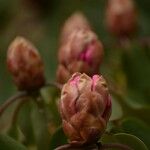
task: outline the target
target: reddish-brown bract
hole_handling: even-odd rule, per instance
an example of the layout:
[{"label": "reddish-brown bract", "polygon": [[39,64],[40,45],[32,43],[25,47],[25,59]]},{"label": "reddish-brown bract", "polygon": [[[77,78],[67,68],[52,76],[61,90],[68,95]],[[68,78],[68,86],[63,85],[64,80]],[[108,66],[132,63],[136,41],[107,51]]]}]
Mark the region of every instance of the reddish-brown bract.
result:
[{"label": "reddish-brown bract", "polygon": [[85,74],[77,73],[75,73],[64,86],[61,93],[61,99],[59,105],[61,115],[62,119],[63,127],[65,133],[69,139],[71,144],[79,145],[96,143],[99,139],[105,130],[108,121],[111,113],[111,100],[106,83],[103,77],[98,75],[95,75],[91,78]]}]

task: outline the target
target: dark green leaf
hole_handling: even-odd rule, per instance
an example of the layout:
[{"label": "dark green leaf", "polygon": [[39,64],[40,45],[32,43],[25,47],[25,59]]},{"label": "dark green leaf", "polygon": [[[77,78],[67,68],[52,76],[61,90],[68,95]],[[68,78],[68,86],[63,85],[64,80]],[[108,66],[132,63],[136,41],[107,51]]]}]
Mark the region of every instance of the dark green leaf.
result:
[{"label": "dark green leaf", "polygon": [[6,135],[0,134],[0,149],[3,150],[27,150],[27,148],[22,145],[21,144],[10,137]]},{"label": "dark green leaf", "polygon": [[135,135],[136,136],[142,140],[147,146],[150,150],[150,139],[149,137],[150,133],[150,129],[148,125],[147,125],[142,121],[138,119],[134,118],[126,118],[128,119],[124,119],[121,123],[121,127],[124,131],[124,132]]},{"label": "dark green leaf", "polygon": [[38,150],[43,150],[44,147],[44,150],[47,150],[49,146],[50,142],[50,134],[48,128],[49,123],[48,120],[47,115],[45,111],[45,109],[41,108],[40,108],[35,105],[32,110],[32,122],[34,133],[36,144],[38,148]]},{"label": "dark green leaf", "polygon": [[148,150],[148,149],[142,141],[135,136],[130,134],[120,133],[114,135],[118,142],[129,146],[130,147],[135,150]]},{"label": "dark green leaf", "polygon": [[[119,134],[109,135],[104,135],[101,140],[103,144],[104,143],[106,144],[113,143],[117,143],[126,145],[135,150],[148,150],[148,149],[144,143],[139,139],[135,136],[130,134],[122,133],[117,133]],[[113,150],[117,150],[115,149],[110,149]]]},{"label": "dark green leaf", "polygon": [[23,142],[27,145],[32,145],[35,141],[33,131],[32,121],[31,118],[31,114],[33,107],[34,103],[33,105],[32,101],[29,102],[27,99],[28,102],[24,104],[18,113],[19,113],[18,116],[18,121],[17,121],[19,128],[21,131],[24,137]]},{"label": "dark green leaf", "polygon": [[63,129],[62,131],[62,127],[61,127],[57,129],[53,136],[52,136],[50,145],[49,150],[53,150],[59,146],[67,143],[67,139],[65,135],[64,134]]}]

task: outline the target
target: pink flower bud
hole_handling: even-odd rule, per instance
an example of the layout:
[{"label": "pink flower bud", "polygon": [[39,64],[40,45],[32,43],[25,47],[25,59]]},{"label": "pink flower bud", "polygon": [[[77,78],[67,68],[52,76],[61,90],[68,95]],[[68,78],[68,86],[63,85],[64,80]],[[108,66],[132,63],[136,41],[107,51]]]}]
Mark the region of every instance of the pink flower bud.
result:
[{"label": "pink flower bud", "polygon": [[[98,39],[95,33],[90,30],[82,29],[78,29],[80,30],[75,30],[70,36],[68,40],[65,44],[60,47],[58,56],[59,60],[59,63],[63,65],[66,70],[72,75],[73,73],[78,72],[85,73],[91,76],[99,72],[99,67],[102,61],[103,53],[103,48],[102,44]],[[65,82],[67,81],[62,81]]]},{"label": "pink flower bud", "polygon": [[59,105],[63,126],[64,131],[67,136],[72,144],[76,144],[78,145],[87,143],[89,144],[97,142],[105,130],[108,121],[111,113],[111,100],[106,83],[106,82],[102,76],[96,75],[95,75],[91,78],[85,74],[77,73],[76,73],[72,75],[72,77],[68,81],[63,87],[61,95],[61,99]]},{"label": "pink flower bud", "polygon": [[108,5],[106,11],[106,24],[108,28],[109,31],[113,34],[119,37],[124,37],[132,35],[135,30],[136,30],[137,24],[137,15],[134,3],[133,4],[133,0],[108,0]]},{"label": "pink flower bud", "polygon": [[11,44],[9,47],[7,55],[7,65],[9,70],[13,77],[14,81],[17,86],[19,90],[34,90],[39,88],[44,85],[45,81],[44,74],[44,68],[42,60],[40,56],[40,55],[36,49],[30,42],[25,39],[21,37],[17,37]]},{"label": "pink flower bud", "polygon": [[62,29],[62,31],[60,39],[61,44],[63,44],[63,43],[67,42],[68,38],[70,35],[74,30],[83,29],[90,29],[90,26],[86,18],[82,13],[78,12],[75,13],[70,17],[67,19]]}]

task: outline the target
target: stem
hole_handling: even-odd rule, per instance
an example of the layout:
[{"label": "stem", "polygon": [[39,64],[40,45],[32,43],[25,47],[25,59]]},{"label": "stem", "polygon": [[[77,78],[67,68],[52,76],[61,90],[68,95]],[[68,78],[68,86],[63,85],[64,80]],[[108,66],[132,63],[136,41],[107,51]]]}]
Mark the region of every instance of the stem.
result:
[{"label": "stem", "polygon": [[25,103],[29,101],[29,97],[25,98],[27,97],[22,98],[22,102],[21,100],[20,102],[17,106],[13,114],[12,120],[12,124],[15,124],[16,123],[18,114],[21,108]]},{"label": "stem", "polygon": [[98,150],[97,146],[95,145],[86,146],[76,147],[72,145],[68,144],[64,145],[63,145],[55,149],[56,150]]},{"label": "stem", "polygon": [[47,82],[45,86],[53,86],[61,90],[63,86],[63,85],[57,82],[49,82],[48,84]]},{"label": "stem", "polygon": [[115,148],[121,150],[133,150],[133,149],[126,145],[117,143],[111,143],[107,144],[103,144],[100,148],[100,150],[110,149],[111,148]]},{"label": "stem", "polygon": [[9,106],[17,100],[18,99],[26,96],[29,94],[25,91],[21,91],[23,92],[20,92],[6,100],[0,107],[0,117],[7,108]]},{"label": "stem", "polygon": [[87,146],[75,147],[72,145],[68,144],[60,146],[54,150],[104,150],[108,149],[113,148],[120,150],[134,150],[126,145],[117,143],[109,143],[111,144],[106,144],[100,145],[102,144],[88,146],[86,147]]}]

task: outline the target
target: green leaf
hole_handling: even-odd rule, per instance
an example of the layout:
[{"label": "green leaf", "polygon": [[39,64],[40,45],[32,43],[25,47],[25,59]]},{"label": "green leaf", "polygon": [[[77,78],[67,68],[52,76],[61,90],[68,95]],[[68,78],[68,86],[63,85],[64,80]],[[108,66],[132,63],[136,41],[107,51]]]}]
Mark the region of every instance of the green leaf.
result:
[{"label": "green leaf", "polygon": [[34,103],[33,105],[32,101],[28,101],[30,102],[25,103],[22,107],[18,115],[18,121],[17,119],[18,126],[22,133],[24,137],[24,139],[23,140],[26,145],[32,145],[36,142],[35,141],[33,130],[32,121],[31,114],[33,107]]},{"label": "green leaf", "polygon": [[113,97],[112,100],[112,113],[110,119],[110,121],[116,120],[120,119],[123,115],[123,113],[122,108],[119,102]]},{"label": "green leaf", "polygon": [[116,134],[115,133],[115,138],[116,138],[118,142],[129,146],[130,147],[135,150],[148,150],[148,149],[144,143],[139,139],[135,136],[130,134],[120,133]]},{"label": "green leaf", "polygon": [[67,139],[63,131],[62,127],[59,127],[53,135],[51,139],[49,150],[53,150],[59,146],[67,143]]},{"label": "green leaf", "polygon": [[18,140],[19,134],[19,132],[18,127],[16,123],[12,124],[12,125],[8,131],[8,135],[13,138],[13,139]]},{"label": "green leaf", "polygon": [[51,113],[51,116],[54,123],[58,126],[60,125],[60,115],[58,111],[57,103],[58,99],[58,90],[54,87],[43,87],[40,92],[43,99],[47,107],[48,107],[49,113]]},{"label": "green leaf", "polygon": [[124,131],[124,132],[132,134],[136,136],[142,140],[147,146],[150,150],[150,140],[149,136],[150,134],[150,130],[149,126],[142,121],[138,119],[134,118],[128,118],[124,119],[121,123],[121,127]]},{"label": "green leaf", "polygon": [[49,121],[47,117],[47,112],[46,114],[45,109],[41,108],[40,108],[36,105],[35,105],[32,110],[32,115],[31,117],[32,123],[35,139],[35,140],[38,150],[43,150],[44,147],[44,150],[47,150],[49,146],[50,140],[50,134],[48,128],[49,122],[47,121]]},{"label": "green leaf", "polygon": [[2,134],[0,134],[0,149],[3,150],[27,150],[27,148],[21,144],[10,137],[6,135]]},{"label": "green leaf", "polygon": [[[140,139],[133,135],[124,133],[119,133],[117,134],[111,135],[107,134],[103,135],[102,139],[101,140],[103,144],[116,143],[122,144],[126,145],[135,150],[148,150],[148,148],[146,146]],[[114,149],[110,149],[112,150],[116,150],[116,148]]]}]

